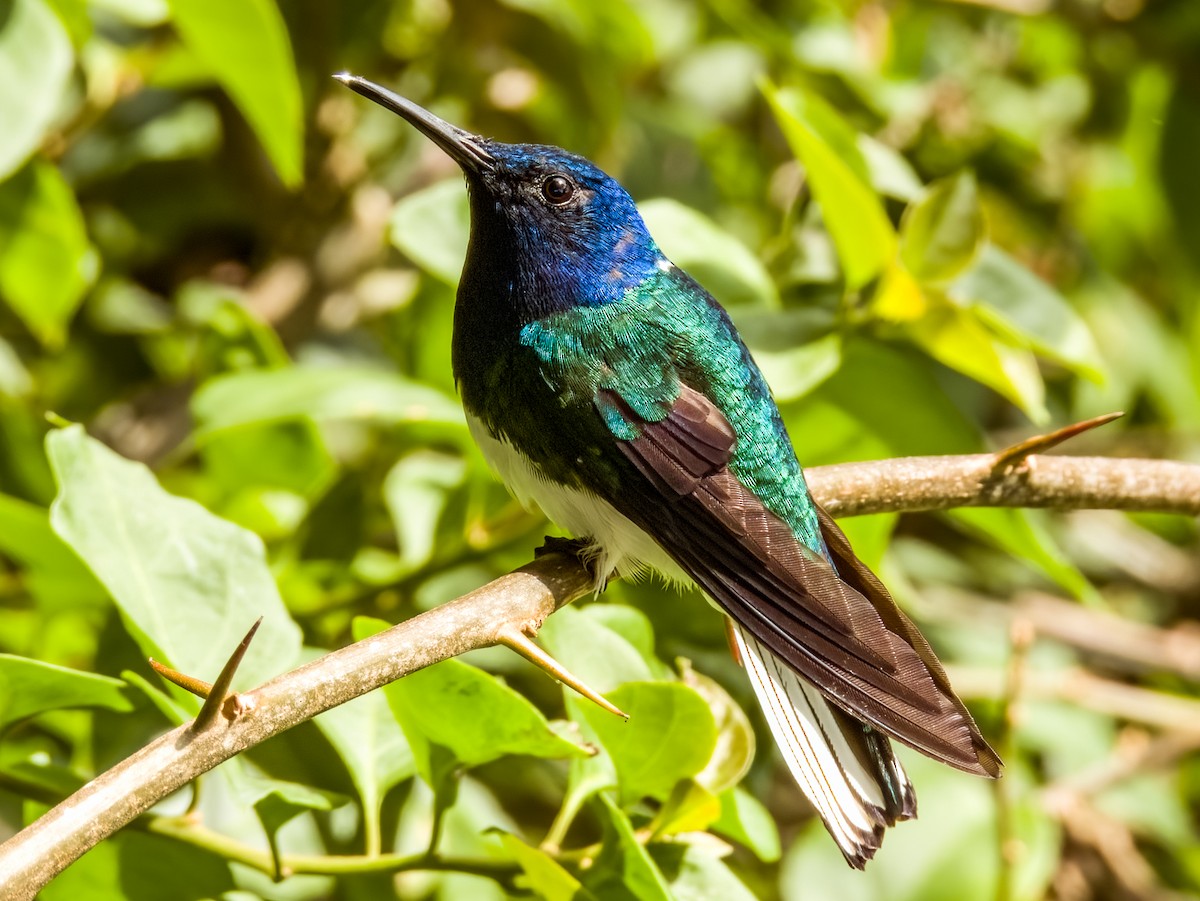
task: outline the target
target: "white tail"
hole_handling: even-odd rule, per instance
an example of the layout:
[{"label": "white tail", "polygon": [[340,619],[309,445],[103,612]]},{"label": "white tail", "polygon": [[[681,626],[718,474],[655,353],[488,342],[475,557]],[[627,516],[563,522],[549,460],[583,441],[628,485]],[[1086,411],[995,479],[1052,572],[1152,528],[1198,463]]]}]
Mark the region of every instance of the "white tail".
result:
[{"label": "white tail", "polygon": [[861,869],[879,848],[886,828],[897,821],[917,816],[914,790],[886,738],[832,707],[815,687],[805,681],[735,624],[733,630],[745,667],[775,739],[795,779],[851,865]]}]

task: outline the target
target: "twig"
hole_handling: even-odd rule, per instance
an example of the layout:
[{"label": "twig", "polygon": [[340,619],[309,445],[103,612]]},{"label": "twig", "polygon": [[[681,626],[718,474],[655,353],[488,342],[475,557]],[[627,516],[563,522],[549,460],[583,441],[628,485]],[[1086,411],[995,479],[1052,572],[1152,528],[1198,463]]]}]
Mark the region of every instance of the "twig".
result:
[{"label": "twig", "polygon": [[836,517],[885,512],[913,512],[971,506],[1052,507],[1058,509],[1105,508],[1200,515],[1200,465],[1158,460],[1052,456],[1029,457],[1026,466],[1006,473],[995,473],[995,455],[980,454],[954,457],[912,457],[814,468],[807,472],[810,488],[830,513]]},{"label": "twig", "polygon": [[[104,773],[0,847],[0,897],[20,901],[31,899],[61,870],[160,800],[221,762],[316,715],[414,671],[469,650],[495,645],[517,628],[530,632],[555,610],[592,590],[593,578],[575,558],[550,553],[472,593],[281,676],[241,697],[253,714],[217,720],[211,728],[196,734],[189,723],[171,731]],[[937,509],[967,505],[1101,507],[1200,514],[1200,467],[1162,461],[1030,457],[1025,465],[997,475],[994,454],[965,457],[913,458],[813,469],[807,474],[814,494],[834,515]],[[1174,705],[1170,723],[1200,722],[1200,702],[1169,698],[1168,706]],[[1145,719],[1153,709],[1141,692],[1131,712],[1123,702],[1117,715],[1163,724],[1163,718]]]}]

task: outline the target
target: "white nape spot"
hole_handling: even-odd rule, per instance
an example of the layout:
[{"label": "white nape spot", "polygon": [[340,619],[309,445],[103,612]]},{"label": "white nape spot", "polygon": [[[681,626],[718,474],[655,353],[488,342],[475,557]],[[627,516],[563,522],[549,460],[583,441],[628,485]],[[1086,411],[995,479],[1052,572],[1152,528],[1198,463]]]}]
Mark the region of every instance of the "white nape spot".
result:
[{"label": "white nape spot", "polygon": [[669,260],[661,259],[656,264],[658,269],[664,272],[668,272],[676,268]]}]

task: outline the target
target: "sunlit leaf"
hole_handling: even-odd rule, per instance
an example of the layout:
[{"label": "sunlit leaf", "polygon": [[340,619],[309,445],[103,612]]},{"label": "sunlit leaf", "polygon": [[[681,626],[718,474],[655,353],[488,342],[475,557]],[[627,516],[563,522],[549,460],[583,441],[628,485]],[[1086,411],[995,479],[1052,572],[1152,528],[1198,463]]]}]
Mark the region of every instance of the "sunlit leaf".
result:
[{"label": "sunlit leaf", "polygon": [[627,722],[593,705],[584,708],[584,715],[615,765],[622,803],[626,804],[643,797],[665,798],[679,780],[696,776],[710,761],[716,744],[717,730],[713,715],[704,699],[696,691],[682,684],[662,682],[631,682],[607,693],[605,697],[630,716]]},{"label": "sunlit leaf", "polygon": [[796,91],[775,88],[767,84],[764,90],[782,130],[796,156],[804,163],[815,197],[821,204],[823,217],[836,246],[849,288],[859,288],[876,276],[890,263],[896,253],[896,235],[879,198],[854,166],[854,160],[864,169],[853,141],[846,147],[834,147],[823,137],[812,119],[823,105]]},{"label": "sunlit leaf", "polygon": [[[0,182],[12,174],[39,146],[56,114],[69,77],[74,58],[70,38],[59,18],[43,0],[10,0],[0,8],[0,124]],[[0,234],[0,249],[5,242]]]},{"label": "sunlit leaf", "polygon": [[907,325],[908,332],[914,340],[940,362],[988,386],[1020,407],[1035,423],[1048,422],[1049,415],[1044,404],[1045,387],[1032,352],[1026,348],[1009,343],[987,329],[972,312],[951,302],[940,301],[921,318]]},{"label": "sunlit leaf", "polygon": [[465,421],[457,401],[434,389],[384,370],[357,368],[290,367],[285,369],[238,372],[209,380],[193,397],[192,408],[201,436],[223,429],[249,424],[307,417],[318,419],[364,419],[388,422],[425,422],[459,426]]},{"label": "sunlit leaf", "polygon": [[1060,363],[1094,380],[1101,378],[1106,368],[1100,357],[1091,333],[1085,321],[1058,292],[999,248],[989,245],[984,247],[976,263],[950,286],[949,293],[959,301],[979,304],[1027,341],[1040,355]]},{"label": "sunlit leaf", "polygon": [[596,807],[602,818],[604,829],[604,837],[601,851],[593,866],[586,871],[583,884],[598,898],[631,898],[637,901],[672,901],[671,891],[664,876],[646,850],[639,842],[629,819],[613,801],[604,795],[600,795]]},{"label": "sunlit leaf", "polygon": [[772,279],[761,262],[744,244],[701,213],[674,200],[660,198],[647,201],[639,205],[639,209],[651,233],[665,255],[694,278],[725,306],[749,304],[770,308],[779,307],[778,292]]},{"label": "sunlit leaf", "polygon": [[396,531],[402,565],[412,570],[429,560],[433,554],[437,537],[437,526],[453,489],[462,484],[467,472],[466,462],[462,457],[433,451],[417,451],[400,459],[389,472],[384,482],[384,497]]},{"label": "sunlit leaf", "polygon": [[99,260],[88,239],[83,220],[72,191],[57,168],[49,164],[35,162],[0,185],[0,296],[43,344],[56,348],[65,340],[66,326],[97,275]]},{"label": "sunlit leaf", "polygon": [[0,734],[12,723],[48,710],[72,708],[103,708],[119,711],[131,711],[132,705],[123,692],[123,684],[120,680],[57,666],[26,658],[0,653]]},{"label": "sunlit leaf", "polygon": [[457,285],[466,253],[470,221],[467,191],[461,178],[451,178],[405,196],[396,203],[390,219],[389,236],[392,244],[427,272],[449,285]]},{"label": "sunlit leaf", "polygon": [[719,856],[720,850],[689,842],[657,844],[650,849],[652,858],[670,885],[672,898],[679,901],[756,901],[756,896],[734,873]]},{"label": "sunlit leaf", "polygon": [[[386,686],[384,692],[388,703],[409,739],[422,774],[428,776],[433,767],[421,758],[429,753],[430,744],[451,751],[458,767],[473,767],[510,754],[554,758],[587,756],[584,749],[560,736],[531,702],[489,673],[456,659],[448,659],[415,672]],[[366,637],[388,628],[387,622],[360,617],[356,622],[356,636]]]},{"label": "sunlit leaf", "polygon": [[500,838],[505,847],[521,867],[525,875],[529,889],[545,901],[596,901],[595,896],[583,888],[582,884],[556,861],[541,849],[532,847],[511,834],[501,833]]},{"label": "sunlit leaf", "polygon": [[923,197],[908,208],[901,223],[900,256],[908,270],[919,282],[942,283],[962,273],[974,260],[984,238],[985,228],[974,177],[967,171],[932,183]]},{"label": "sunlit leaf", "polygon": [[[313,721],[337,751],[348,771],[362,804],[368,853],[379,853],[381,832],[380,809],[385,796],[391,789],[414,776],[418,770],[414,753],[381,691],[373,691],[322,713]],[[369,633],[361,631],[354,638],[359,641]]]},{"label": "sunlit leaf", "polygon": [[741,788],[734,788],[720,795],[721,815],[712,827],[713,831],[744,845],[765,862],[773,862],[779,859],[781,852],[779,833],[774,820],[765,806],[752,795]]},{"label": "sunlit leaf", "polygon": [[302,100],[287,28],[274,0],[168,0],[173,23],[181,37],[232,98],[254,129],[282,181],[289,187],[297,187],[303,179],[303,137]]},{"label": "sunlit leaf", "polygon": [[[154,656],[193,676],[212,682],[256,618],[264,620],[238,672],[237,685],[255,685],[291,666],[299,650],[300,632],[284,607],[266,562],[261,541],[254,535],[210,513],[195,502],[170,495],[160,487],[146,466],[123,459],[75,425],[49,433],[46,446],[60,489],[51,511],[51,524],[59,536],[83,559],[112,595],[132,636],[145,654]],[[187,695],[188,703],[198,706],[198,699]]]}]

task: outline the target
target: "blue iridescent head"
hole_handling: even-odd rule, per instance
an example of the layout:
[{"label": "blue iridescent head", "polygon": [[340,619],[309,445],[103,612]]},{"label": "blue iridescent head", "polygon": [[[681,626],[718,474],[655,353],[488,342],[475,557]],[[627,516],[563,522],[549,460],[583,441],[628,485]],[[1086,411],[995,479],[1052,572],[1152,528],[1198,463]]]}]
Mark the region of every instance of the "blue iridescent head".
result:
[{"label": "blue iridescent head", "polygon": [[471,244],[460,290],[489,295],[492,303],[504,303],[524,321],[583,305],[599,305],[617,300],[657,271],[669,266],[649,234],[632,199],[618,183],[586,159],[552,146],[501,143],[476,136],[448,123],[402,97],[361,78],[344,74],[335,76],[352,89],[403,117],[450,155],[463,168],[471,193],[472,227]]}]

